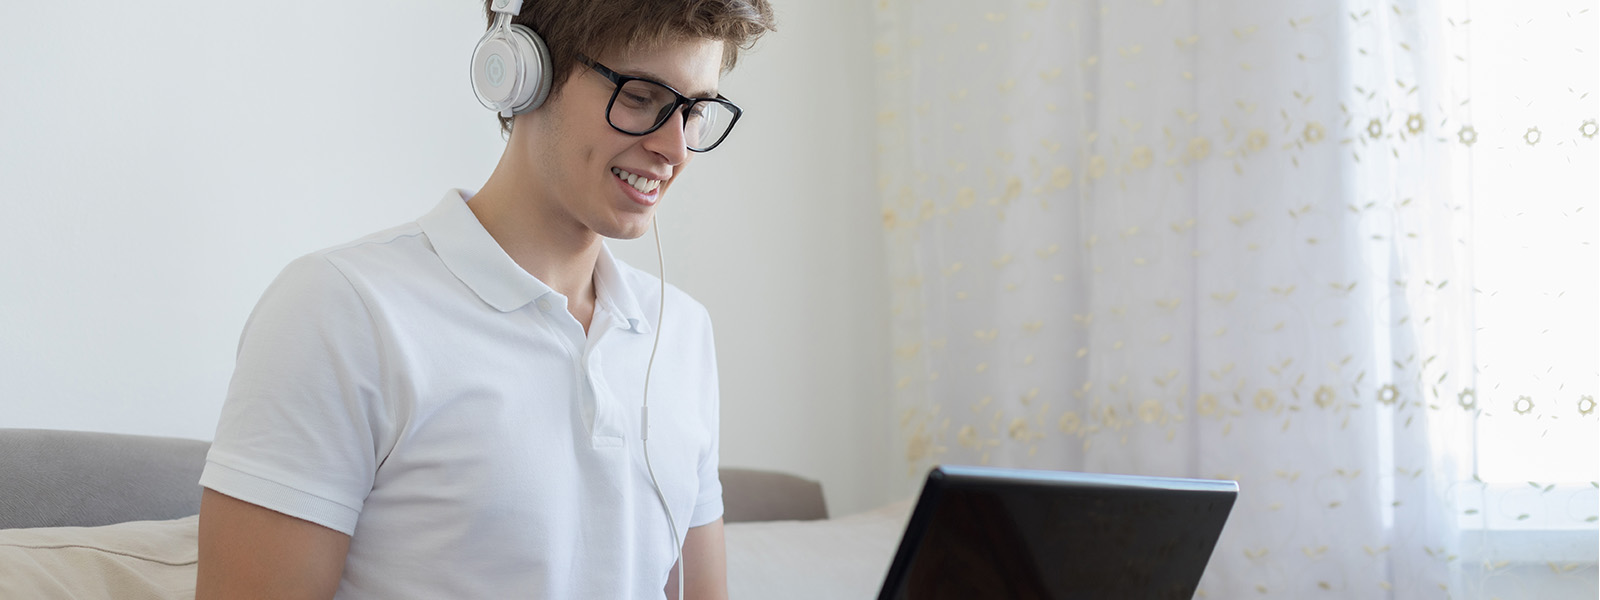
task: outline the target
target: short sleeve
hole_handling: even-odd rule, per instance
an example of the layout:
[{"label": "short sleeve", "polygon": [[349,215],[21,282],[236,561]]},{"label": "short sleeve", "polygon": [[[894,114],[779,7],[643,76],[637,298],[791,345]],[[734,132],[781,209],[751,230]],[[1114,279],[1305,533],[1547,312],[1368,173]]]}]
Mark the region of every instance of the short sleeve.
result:
[{"label": "short sleeve", "polygon": [[690,528],[708,524],[722,517],[724,512],[723,491],[719,476],[720,426],[720,403],[719,382],[713,336],[709,316],[702,305],[700,311],[704,321],[704,343],[708,377],[704,389],[708,390],[702,412],[706,421],[709,443],[703,450],[700,459],[698,477],[700,486],[694,510],[690,520]]},{"label": "short sleeve", "polygon": [[251,314],[240,339],[236,365],[200,484],[219,493],[352,535],[359,515],[374,480],[375,472],[393,439],[394,418],[381,393],[381,348],[371,312],[343,272],[324,255],[316,254],[293,261],[271,284]]}]

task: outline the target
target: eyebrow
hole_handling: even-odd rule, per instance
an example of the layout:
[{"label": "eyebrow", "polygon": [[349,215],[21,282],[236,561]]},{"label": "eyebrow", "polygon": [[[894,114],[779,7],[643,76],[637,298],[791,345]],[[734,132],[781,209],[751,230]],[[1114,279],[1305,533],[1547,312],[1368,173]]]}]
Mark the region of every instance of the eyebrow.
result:
[{"label": "eyebrow", "polygon": [[[665,82],[666,78],[647,71],[635,70],[616,70],[617,74],[648,79],[658,82]],[[715,98],[719,95],[717,90],[713,89],[696,92],[687,93],[686,96],[692,98]]]}]

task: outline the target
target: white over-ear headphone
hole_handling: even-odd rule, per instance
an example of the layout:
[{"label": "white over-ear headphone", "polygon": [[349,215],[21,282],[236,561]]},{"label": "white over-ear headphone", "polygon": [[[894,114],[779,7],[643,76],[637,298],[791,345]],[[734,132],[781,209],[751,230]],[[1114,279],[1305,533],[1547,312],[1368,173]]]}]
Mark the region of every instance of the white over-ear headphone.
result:
[{"label": "white over-ear headphone", "polygon": [[526,26],[510,23],[520,13],[523,0],[494,0],[490,8],[496,14],[494,23],[476,45],[471,63],[471,79],[474,92],[482,104],[506,117],[528,112],[538,107],[547,97],[551,88],[552,70],[548,49],[540,36]]}]

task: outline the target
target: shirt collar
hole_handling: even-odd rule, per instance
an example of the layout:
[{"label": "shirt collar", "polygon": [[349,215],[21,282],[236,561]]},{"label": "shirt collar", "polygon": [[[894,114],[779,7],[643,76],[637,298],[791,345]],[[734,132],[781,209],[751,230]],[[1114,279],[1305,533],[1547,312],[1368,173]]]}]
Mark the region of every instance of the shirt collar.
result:
[{"label": "shirt collar", "polygon": [[[443,263],[460,280],[476,293],[483,301],[501,312],[510,312],[521,308],[547,294],[557,294],[554,290],[515,263],[486,230],[467,205],[467,200],[474,192],[452,188],[436,207],[417,221]],[[597,304],[618,317],[616,326],[640,333],[648,333],[650,328],[631,289],[627,286],[618,265],[607,247],[602,243],[595,270]]]},{"label": "shirt collar", "polygon": [[602,305],[618,318],[618,326],[639,333],[650,333],[650,327],[638,303],[637,293],[628,286],[619,266],[607,246],[602,241],[600,253],[597,258],[594,279],[596,287],[597,304]]}]

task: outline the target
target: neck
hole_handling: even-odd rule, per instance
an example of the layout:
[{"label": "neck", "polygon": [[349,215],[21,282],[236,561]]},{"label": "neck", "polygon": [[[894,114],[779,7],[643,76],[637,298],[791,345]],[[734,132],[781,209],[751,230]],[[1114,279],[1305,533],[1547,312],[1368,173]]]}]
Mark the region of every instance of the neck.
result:
[{"label": "neck", "polygon": [[558,204],[539,185],[534,176],[512,166],[525,163],[513,156],[510,148],[489,179],[467,205],[497,243],[520,267],[576,304],[591,304],[595,297],[593,274],[602,243],[599,235],[561,210]]}]

